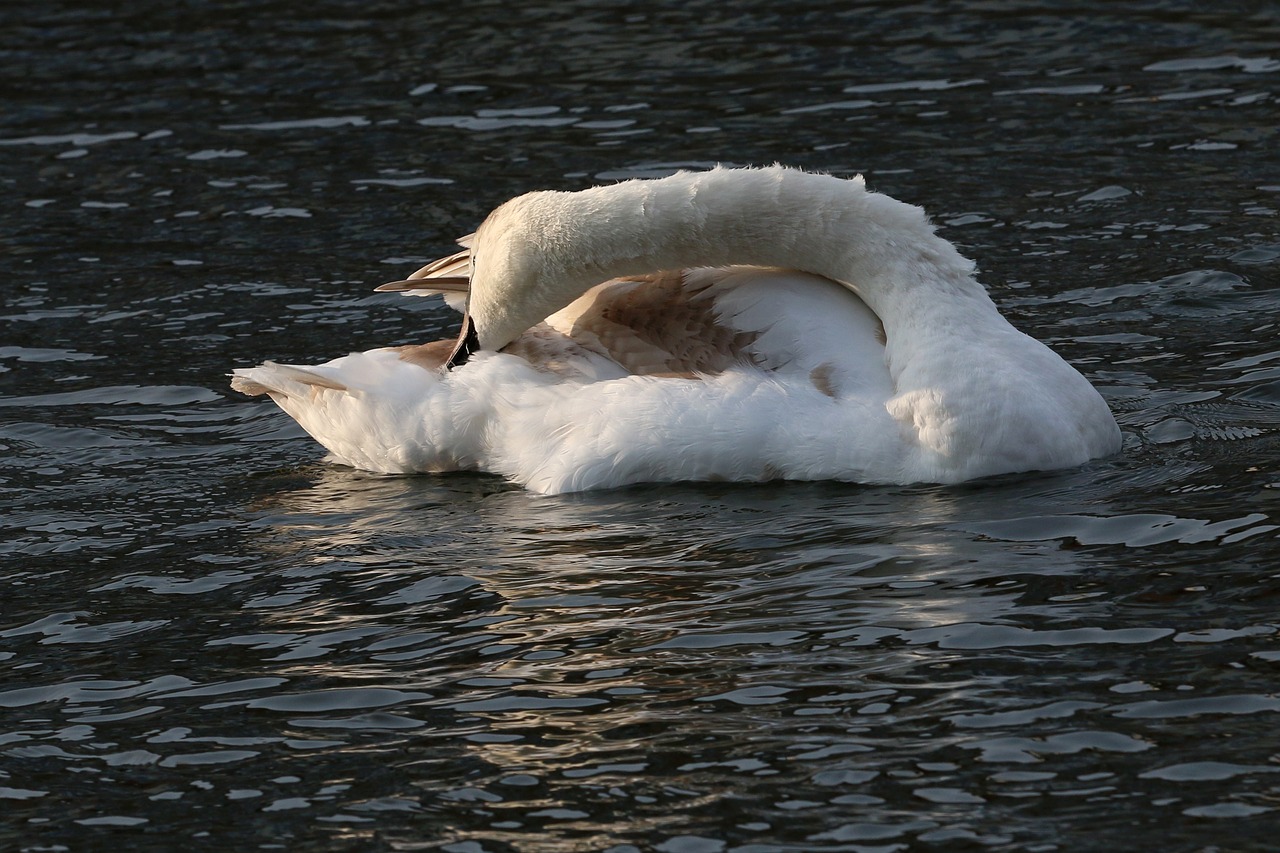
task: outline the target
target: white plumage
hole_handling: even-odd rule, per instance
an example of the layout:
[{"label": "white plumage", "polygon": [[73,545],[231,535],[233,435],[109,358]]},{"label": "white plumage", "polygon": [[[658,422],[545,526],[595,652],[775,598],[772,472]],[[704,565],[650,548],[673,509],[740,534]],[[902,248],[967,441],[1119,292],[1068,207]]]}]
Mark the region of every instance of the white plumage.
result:
[{"label": "white plumage", "polygon": [[460,341],[359,352],[312,368],[273,364],[235,371],[232,386],[249,394],[267,393],[342,463],[378,472],[477,470],[497,473],[540,493],[557,493],[653,481],[823,479],[878,483],[955,482],[999,473],[1069,467],[1119,450],[1121,434],[1097,390],[1050,349],[1012,328],[973,277],[972,265],[935,233],[920,209],[866,190],[862,182],[774,167],[687,173],[570,193],[532,192],[498,207],[466,242],[471,247],[386,288],[412,292],[465,292],[467,312]]}]

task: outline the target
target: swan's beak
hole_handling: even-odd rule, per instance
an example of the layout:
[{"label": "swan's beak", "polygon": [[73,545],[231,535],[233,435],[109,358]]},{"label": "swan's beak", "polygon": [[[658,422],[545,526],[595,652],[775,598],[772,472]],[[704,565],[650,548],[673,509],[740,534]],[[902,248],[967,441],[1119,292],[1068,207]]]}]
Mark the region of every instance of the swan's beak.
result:
[{"label": "swan's beak", "polygon": [[[414,278],[386,283],[374,288],[375,292],[399,292],[423,296],[452,293],[469,294],[470,277],[461,276],[439,276],[427,278]],[[466,363],[472,354],[480,349],[478,337],[474,323],[469,313],[464,313],[463,326],[457,342],[444,365],[447,371]]]},{"label": "swan's beak", "polygon": [[466,363],[472,354],[481,349],[475,325],[470,315],[466,314],[463,321],[463,326],[456,345],[444,365],[446,370],[451,370]]}]

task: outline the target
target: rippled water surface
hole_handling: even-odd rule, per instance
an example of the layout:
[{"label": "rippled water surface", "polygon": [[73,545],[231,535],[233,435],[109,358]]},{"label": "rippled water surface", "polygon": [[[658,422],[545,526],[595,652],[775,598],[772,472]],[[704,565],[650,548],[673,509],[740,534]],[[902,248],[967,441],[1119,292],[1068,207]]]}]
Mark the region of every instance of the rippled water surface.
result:
[{"label": "rippled water surface", "polygon": [[[0,848],[21,850],[200,849],[543,851],[1268,850],[1280,815],[1280,228],[1280,26],[1269,4],[602,3],[208,2],[52,3],[0,9],[0,581]],[[1018,326],[1056,347],[1103,391],[1125,431],[1125,452],[1081,469],[950,487],[660,485],[560,498],[535,497],[485,476],[377,477],[326,464],[318,447],[273,406],[230,393],[225,372],[266,358],[313,363],[352,349],[448,336],[456,320],[435,302],[371,294],[370,288],[446,251],[495,204],[530,188],[574,188],[677,168],[779,162],[867,178],[873,187],[928,208],[946,236],[979,262],[994,299]]]}]

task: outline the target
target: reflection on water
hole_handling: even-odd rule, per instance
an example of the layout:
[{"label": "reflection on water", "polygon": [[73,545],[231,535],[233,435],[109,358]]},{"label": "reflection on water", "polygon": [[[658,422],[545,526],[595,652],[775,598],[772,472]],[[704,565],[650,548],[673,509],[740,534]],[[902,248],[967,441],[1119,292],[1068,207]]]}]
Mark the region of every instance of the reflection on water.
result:
[{"label": "reflection on water", "polygon": [[[1230,587],[1212,572],[1186,570],[1274,529],[1257,514],[1215,522],[1117,511],[1097,492],[1098,470],[960,488],[855,489],[824,485],[650,487],[566,498],[536,498],[481,477],[387,478],[315,466],[269,477],[233,540],[237,553],[202,552],[153,575],[116,567],[115,580],[89,589],[95,610],[56,613],[6,631],[17,668],[40,665],[42,647],[114,644],[151,631],[125,672],[78,673],[0,692],[0,705],[27,715],[6,737],[6,754],[40,776],[154,768],[152,801],[238,808],[245,815],[296,811],[293,822],[367,830],[406,843],[429,827],[514,845],[534,830],[565,846],[688,836],[797,845],[808,850],[886,839],[1036,845],[1063,830],[1036,830],[1018,817],[1026,801],[1141,804],[1155,815],[1242,817],[1271,809],[1266,716],[1280,709],[1268,676],[1276,632],[1264,588]],[[109,777],[76,814],[151,820],[126,785]],[[1237,744],[1189,746],[1208,720],[1225,721]],[[13,796],[34,804],[52,793],[13,777]],[[1232,619],[1207,623],[1201,614],[1230,602]],[[102,622],[94,612],[130,613],[131,621]],[[1250,577],[1247,560],[1216,570]],[[1181,551],[1160,562],[1150,551],[1172,545]],[[1097,813],[1083,806],[1064,806],[1066,816]]]},{"label": "reflection on water", "polygon": [[[0,336],[0,792],[4,849],[167,848],[186,843],[222,848],[665,851],[1121,850],[1268,849],[1278,796],[1277,435],[1280,431],[1275,146],[1276,22],[1267,14],[1049,3],[1030,11],[992,0],[941,10],[879,4],[475,5],[443,12],[390,0],[351,6],[321,2],[88,9],[47,3],[0,33],[7,58],[0,169],[5,185]],[[521,191],[777,160],[841,174],[865,171],[874,187],[927,206],[946,235],[979,261],[993,296],[1016,324],[1052,345],[1098,384],[1125,429],[1125,452],[1079,470],[948,487],[863,488],[828,484],[668,485],[548,499],[478,476],[377,477],[332,466],[286,416],[225,392],[226,371],[267,357],[311,363],[353,349],[448,336],[457,319],[437,304],[367,291],[441,253],[495,204]]]}]

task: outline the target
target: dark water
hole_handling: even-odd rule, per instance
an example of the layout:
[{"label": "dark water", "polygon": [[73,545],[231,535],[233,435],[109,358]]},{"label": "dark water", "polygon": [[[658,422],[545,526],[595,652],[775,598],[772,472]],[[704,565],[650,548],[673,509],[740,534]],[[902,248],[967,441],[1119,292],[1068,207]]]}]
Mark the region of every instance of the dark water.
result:
[{"label": "dark water", "polygon": [[[202,849],[529,851],[1273,850],[1280,803],[1280,157],[1280,26],[1272,4],[631,3],[170,2],[6,4],[0,11],[0,528],[0,848],[21,850]],[[433,303],[368,292],[442,252],[507,196],[719,162],[865,172],[873,187],[924,206],[971,257],[1003,310],[1086,372],[1113,405],[1127,437],[1124,454],[1077,470],[954,487],[655,486],[560,498],[535,497],[483,476],[376,477],[336,467],[275,407],[230,394],[224,373],[266,358],[314,363],[349,350],[447,335],[454,318]]]}]

